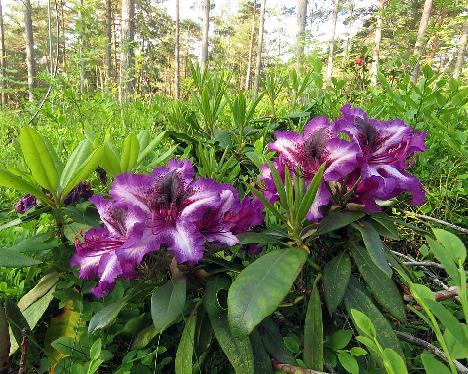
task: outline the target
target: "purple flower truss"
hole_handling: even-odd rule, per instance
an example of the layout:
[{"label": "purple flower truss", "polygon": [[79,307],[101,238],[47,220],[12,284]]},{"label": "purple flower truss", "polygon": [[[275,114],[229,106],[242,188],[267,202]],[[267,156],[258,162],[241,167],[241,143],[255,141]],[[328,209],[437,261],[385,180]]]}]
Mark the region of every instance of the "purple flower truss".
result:
[{"label": "purple flower truss", "polygon": [[[323,217],[324,209],[329,206],[333,198],[332,193],[338,188],[341,193],[353,192],[352,201],[364,205],[366,210],[370,212],[382,209],[376,202],[391,199],[404,192],[412,194],[412,205],[422,205],[425,195],[420,181],[405,170],[413,163],[407,161],[418,152],[426,151],[424,141],[426,133],[414,130],[400,120],[384,121],[369,119],[366,112],[346,104],[342,109],[342,117],[330,124],[325,117],[318,117],[311,120],[306,126],[303,134],[287,131],[275,133],[276,140],[268,146],[280,155],[273,163],[282,177],[286,166],[292,173],[299,169],[307,184],[313,178],[321,164],[325,163],[324,175],[315,200],[306,218],[313,221]],[[272,203],[279,198],[268,167],[264,164],[261,177],[264,187],[264,195]]]},{"label": "purple flower truss", "polygon": [[85,235],[83,242],[76,242],[76,253],[72,259],[71,266],[80,266],[80,277],[86,279],[96,275],[100,278],[98,286],[92,291],[96,296],[103,296],[113,287],[118,277],[128,279],[134,276],[134,270],[143,260],[144,255],[165,246],[172,252],[179,263],[195,264],[202,258],[206,242],[216,242],[231,246],[239,243],[235,234],[246,231],[252,227],[263,223],[263,206],[259,201],[246,198],[241,202],[238,192],[230,185],[218,183],[210,179],[194,179],[195,174],[192,164],[187,160],[181,161],[171,160],[166,167],[157,168],[150,175],[134,174],[122,174],[116,177],[110,191],[112,202],[95,195],[91,200],[98,209],[104,227],[90,229]]},{"label": "purple flower truss", "polygon": [[15,203],[15,211],[18,213],[24,214],[35,206],[37,205],[37,201],[35,197],[30,194],[26,194],[28,195],[25,195],[19,200]]}]

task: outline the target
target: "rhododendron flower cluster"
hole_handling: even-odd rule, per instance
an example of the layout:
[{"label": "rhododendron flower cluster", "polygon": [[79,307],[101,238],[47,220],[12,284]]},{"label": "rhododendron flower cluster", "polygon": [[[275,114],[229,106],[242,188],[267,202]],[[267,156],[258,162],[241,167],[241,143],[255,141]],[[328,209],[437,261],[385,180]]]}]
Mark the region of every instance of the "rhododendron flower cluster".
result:
[{"label": "rhododendron flower cluster", "polygon": [[[331,124],[326,117],[313,118],[306,126],[303,134],[287,131],[275,132],[276,141],[268,145],[271,150],[276,151],[279,156],[272,162],[282,176],[286,167],[292,172],[300,171],[306,182],[310,182],[322,164],[326,164],[323,179],[314,202],[306,217],[308,220],[315,221],[323,217],[326,210],[333,202],[340,203],[352,202],[363,205],[366,211],[373,212],[382,209],[377,202],[391,199],[404,192],[409,192],[412,196],[412,204],[419,205],[423,203],[425,195],[420,181],[406,171],[412,164],[412,156],[427,149],[424,143],[426,133],[414,130],[401,120],[379,121],[369,118],[363,110],[346,105],[342,109],[342,116]],[[278,197],[268,166],[264,165],[261,176],[265,197],[271,202],[277,201]]]},{"label": "rhododendron flower cluster", "polygon": [[241,200],[237,191],[231,185],[218,183],[212,179],[195,178],[195,171],[189,160],[171,160],[166,167],[157,168],[150,175],[136,174],[122,174],[117,176],[110,189],[111,201],[101,196],[94,196],[89,200],[96,205],[104,226],[90,229],[84,236],[83,240],[76,243],[76,252],[71,261],[71,266],[79,266],[81,278],[85,279],[95,276],[99,276],[99,284],[91,291],[98,297],[105,295],[114,285],[117,278],[129,279],[134,277],[136,267],[140,265],[145,254],[159,249],[163,246],[173,253],[179,263],[195,264],[202,258],[206,242],[214,242],[231,246],[240,243],[235,235],[248,230],[252,227],[263,223],[263,207],[260,202],[247,197]]}]

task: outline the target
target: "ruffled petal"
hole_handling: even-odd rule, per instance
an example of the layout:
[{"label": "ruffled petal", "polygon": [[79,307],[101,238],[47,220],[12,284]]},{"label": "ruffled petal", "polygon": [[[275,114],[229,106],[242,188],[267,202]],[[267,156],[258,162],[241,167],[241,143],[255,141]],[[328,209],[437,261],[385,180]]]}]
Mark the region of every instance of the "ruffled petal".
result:
[{"label": "ruffled petal", "polygon": [[276,138],[275,142],[269,144],[268,148],[272,151],[277,151],[288,163],[295,164],[299,164],[298,156],[303,152],[303,148],[304,140],[303,136],[297,133],[290,131],[278,131],[274,133]]},{"label": "ruffled petal", "polygon": [[324,133],[330,138],[332,135],[333,129],[329,122],[328,118],[323,116],[320,117],[316,117],[310,120],[306,125],[304,129],[304,138],[306,139],[310,137],[316,132],[324,128],[328,130]]},{"label": "ruffled petal", "polygon": [[331,195],[329,191],[324,182],[323,181],[320,185],[313,203],[306,216],[306,219],[310,221],[316,221],[324,217],[323,209],[330,204],[331,200]]},{"label": "ruffled petal", "polygon": [[202,236],[193,224],[181,222],[177,222],[175,226],[167,227],[166,231],[163,235],[167,238],[167,244],[169,249],[175,256],[178,263],[186,263],[190,265],[196,264],[203,256],[204,248],[204,241]]},{"label": "ruffled petal", "polygon": [[141,209],[145,212],[149,213],[153,195],[152,187],[152,178],[146,175],[125,173],[127,174],[121,174],[116,177],[109,192],[114,200],[114,204],[127,206],[129,205],[137,207]]},{"label": "ruffled petal", "polygon": [[323,179],[327,181],[336,181],[344,177],[349,174],[358,167],[358,160],[361,156],[361,152],[357,144],[338,138],[330,140],[327,144],[326,149],[326,168],[324,172]]}]

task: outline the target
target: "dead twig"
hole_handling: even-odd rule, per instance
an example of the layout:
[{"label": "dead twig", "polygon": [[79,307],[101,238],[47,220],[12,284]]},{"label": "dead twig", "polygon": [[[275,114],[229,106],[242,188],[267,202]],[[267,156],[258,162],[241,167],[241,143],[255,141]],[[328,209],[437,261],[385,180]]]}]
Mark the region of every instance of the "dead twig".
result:
[{"label": "dead twig", "polygon": [[[445,290],[434,292],[434,296],[436,301],[442,301],[457,297],[459,293],[459,287],[457,286],[452,286]],[[407,294],[403,297],[405,301],[414,301],[413,297],[411,295]],[[468,288],[468,284],[466,284],[467,289]]]},{"label": "dead twig", "polygon": [[425,262],[411,261],[407,261],[402,263],[407,266],[426,267],[434,267],[440,269],[444,269],[442,265],[436,262],[429,261]]},{"label": "dead twig", "polygon": [[463,233],[468,234],[468,229],[439,219],[433,217],[404,210],[403,212],[409,216],[414,216],[414,217],[427,220],[441,224]]},{"label": "dead twig", "polygon": [[[395,331],[398,338],[412,344],[417,345],[423,348],[435,356],[439,358],[448,364],[448,360],[443,351],[426,341],[406,333],[398,331]],[[453,360],[454,365],[459,373],[468,374],[468,368],[466,367],[457,360]]]},{"label": "dead twig", "polygon": [[21,353],[19,369],[18,374],[25,374],[26,372],[26,367],[27,347],[27,330],[23,328],[22,332],[22,336]]},{"label": "dead twig", "polygon": [[317,371],[310,369],[301,368],[296,366],[284,363],[279,362],[274,359],[272,359],[272,365],[275,370],[279,370],[289,374],[325,374],[325,372]]}]

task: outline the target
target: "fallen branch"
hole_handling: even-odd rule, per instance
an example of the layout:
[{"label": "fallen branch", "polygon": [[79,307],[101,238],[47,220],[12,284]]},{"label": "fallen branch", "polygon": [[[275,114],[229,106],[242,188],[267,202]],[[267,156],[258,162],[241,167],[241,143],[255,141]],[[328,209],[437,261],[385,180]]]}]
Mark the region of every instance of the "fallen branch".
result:
[{"label": "fallen branch", "polygon": [[428,261],[423,262],[413,261],[407,261],[402,263],[407,266],[427,267],[435,267],[439,269],[444,269],[442,265],[436,262]]},{"label": "fallen branch", "polygon": [[423,219],[424,219],[438,223],[446,226],[458,231],[468,234],[468,229],[442,220],[425,215],[416,213],[409,211],[404,210],[403,212],[408,215]]},{"label": "fallen branch", "polygon": [[[395,331],[397,337],[409,343],[422,347],[430,353],[447,363],[449,362],[443,351],[426,341],[408,334],[399,331]],[[453,360],[454,365],[459,373],[468,374],[468,368],[466,367],[457,360]]]},{"label": "fallen branch", "polygon": [[[436,301],[442,301],[457,297],[459,293],[459,287],[457,286],[452,286],[445,290],[434,292],[434,296]],[[405,301],[412,301],[414,300],[412,296],[408,294],[407,294],[403,297]],[[468,284],[466,284],[467,289],[468,288]]]},{"label": "fallen branch", "polygon": [[279,362],[274,359],[272,359],[272,365],[275,370],[279,370],[289,374],[325,374],[325,372],[317,371],[310,369],[301,368],[296,366],[284,363]]}]

